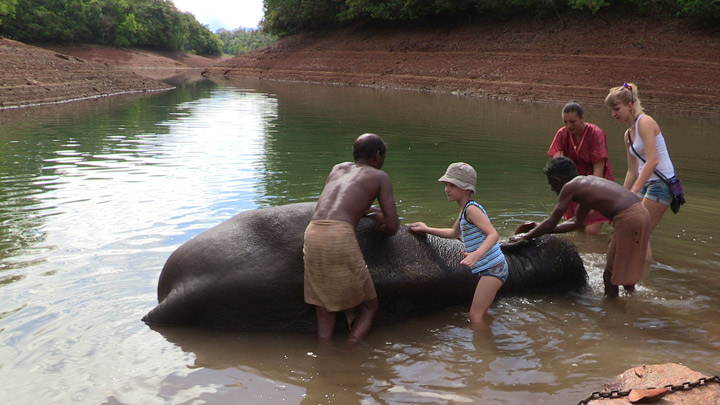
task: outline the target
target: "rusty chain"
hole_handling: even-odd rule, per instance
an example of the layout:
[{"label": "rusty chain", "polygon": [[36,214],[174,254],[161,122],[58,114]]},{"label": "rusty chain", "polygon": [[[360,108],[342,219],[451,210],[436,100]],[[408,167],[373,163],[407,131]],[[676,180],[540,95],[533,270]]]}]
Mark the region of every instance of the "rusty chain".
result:
[{"label": "rusty chain", "polygon": [[[703,377],[693,382],[686,382],[676,385],[671,384],[662,386],[672,392],[683,391],[687,391],[697,387],[706,385],[713,382],[720,383],[720,376],[715,375],[711,377]],[[591,400],[606,399],[614,399],[628,396],[632,390],[613,390],[603,392],[597,391],[578,403],[578,405],[587,405]],[[655,388],[652,387],[648,389]]]}]

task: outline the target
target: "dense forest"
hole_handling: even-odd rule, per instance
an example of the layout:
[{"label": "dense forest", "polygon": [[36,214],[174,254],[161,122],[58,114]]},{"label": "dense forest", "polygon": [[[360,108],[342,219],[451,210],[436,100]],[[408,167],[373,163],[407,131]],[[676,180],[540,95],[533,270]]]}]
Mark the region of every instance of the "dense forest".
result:
[{"label": "dense forest", "polygon": [[222,50],[222,41],[206,27],[198,22],[192,14],[180,12],[171,1],[161,0],[0,0],[0,35],[28,43],[92,43],[117,46],[137,46],[168,50],[188,51],[203,54],[220,54]]},{"label": "dense forest", "polygon": [[467,21],[475,17],[506,18],[518,15],[554,15],[562,17],[569,11],[587,15],[617,12],[629,14],[668,18],[689,17],[705,23],[716,24],[720,22],[720,0],[343,0],[264,0],[265,8],[265,16],[262,25],[264,30],[275,35],[282,36],[307,30],[326,28],[353,23],[380,22],[384,23],[423,24],[429,21]]},{"label": "dense forest", "polygon": [[666,18],[689,17],[716,27],[720,20],[720,0],[264,0],[265,13],[261,31],[238,28],[232,31],[220,30],[213,34],[191,14],[180,12],[170,0],[0,0],[0,35],[30,43],[93,43],[116,46],[135,46],[193,52],[200,54],[240,54],[268,44],[283,36],[303,31],[328,28],[355,23],[411,24],[422,25],[432,21],[471,21],[474,17],[507,18],[519,15],[548,16],[565,16],[570,12],[588,15],[618,12]]},{"label": "dense forest", "polygon": [[277,40],[277,37],[259,30],[242,28],[238,28],[231,31],[224,29],[217,30],[215,34],[219,37],[223,44],[223,53],[233,55],[239,55],[259,48],[269,44]]},{"label": "dense forest", "polygon": [[257,30],[239,28],[231,31],[222,29],[214,33],[198,22],[192,14],[180,12],[171,1],[165,0],[0,0],[0,35],[28,43],[91,43],[122,47],[135,46],[167,50],[185,51],[208,55],[227,54],[236,55],[256,49],[277,40],[276,36]]}]

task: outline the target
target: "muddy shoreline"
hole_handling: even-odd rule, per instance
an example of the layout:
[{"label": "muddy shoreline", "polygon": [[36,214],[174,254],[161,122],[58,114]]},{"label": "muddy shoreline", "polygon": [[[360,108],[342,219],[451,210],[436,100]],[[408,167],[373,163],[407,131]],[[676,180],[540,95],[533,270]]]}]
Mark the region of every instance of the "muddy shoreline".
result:
[{"label": "muddy shoreline", "polygon": [[529,102],[561,104],[573,99],[587,105],[601,106],[609,88],[631,81],[638,84],[644,106],[649,110],[712,115],[720,115],[720,36],[718,32],[703,30],[683,21],[663,22],[632,18],[608,22],[567,20],[564,25],[555,20],[476,22],[458,26],[429,28],[349,27],[332,31],[309,33],[286,38],[263,49],[234,58],[208,69],[205,73],[212,78],[253,77],[262,79],[416,90]]},{"label": "muddy shoreline", "polygon": [[0,37],[0,109],[140,92],[169,90],[173,87],[161,81],[167,76],[189,69],[203,69],[206,76],[215,80],[237,77],[251,77],[269,80],[413,90],[520,101],[561,104],[573,99],[589,106],[601,106],[609,88],[630,80],[638,84],[644,107],[650,112],[657,111],[720,116],[720,28],[700,28],[686,21],[661,21],[632,17],[617,19],[588,18],[576,19],[566,17],[562,23],[558,20],[525,19],[500,22],[475,21],[461,25],[418,28],[364,26],[301,34],[285,38],[263,49],[233,58],[209,58],[179,53],[87,46],[38,48]]},{"label": "muddy shoreline", "polygon": [[158,52],[138,49],[115,48],[95,46],[57,46],[42,48],[0,37],[0,110],[71,102],[112,96],[173,90],[173,86],[161,80],[176,74],[193,70],[199,71],[228,58],[209,58],[176,52]]}]

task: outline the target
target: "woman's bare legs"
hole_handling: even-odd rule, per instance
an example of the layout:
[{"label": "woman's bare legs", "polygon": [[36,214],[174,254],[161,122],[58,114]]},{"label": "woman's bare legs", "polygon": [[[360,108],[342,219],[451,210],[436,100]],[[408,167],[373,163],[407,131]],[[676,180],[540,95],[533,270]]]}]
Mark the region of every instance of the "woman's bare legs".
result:
[{"label": "woman's bare legs", "polygon": [[600,235],[603,223],[604,222],[593,222],[595,223],[588,224],[586,225],[585,230],[587,234],[594,235]]},{"label": "woman's bare legs", "polygon": [[[643,197],[642,203],[648,210],[650,215],[651,225],[651,234],[657,226],[668,208],[668,205],[663,204]],[[653,255],[651,245],[648,241],[648,247],[646,255],[646,260],[651,260]]]}]

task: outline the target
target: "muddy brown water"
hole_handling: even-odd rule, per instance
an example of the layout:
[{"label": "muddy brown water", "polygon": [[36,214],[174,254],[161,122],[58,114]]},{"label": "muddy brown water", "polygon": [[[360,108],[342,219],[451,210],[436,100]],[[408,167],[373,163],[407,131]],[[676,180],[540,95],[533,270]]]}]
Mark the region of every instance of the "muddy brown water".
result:
[{"label": "muddy brown water", "polygon": [[[316,200],[331,165],[351,159],[351,143],[362,132],[377,132],[389,143],[385,170],[390,174],[403,224],[420,220],[439,226],[451,224],[459,210],[446,200],[438,179],[449,162],[468,161],[479,171],[478,197],[504,240],[524,220],[541,220],[557,200],[542,175],[548,145],[561,122],[560,106],[505,102],[412,92],[241,80],[229,82],[179,81],[175,91],[144,96],[130,96],[0,112],[0,380],[0,403],[215,403],[576,403],[629,367],[674,361],[710,375],[720,374],[719,237],[720,166],[717,162],[720,119],[653,114],[666,135],[672,157],[685,187],[688,202],[676,216],[668,212],[651,239],[656,253],[636,294],[611,301],[603,299],[601,275],[609,227],[600,235],[566,234],[579,248],[590,277],[590,290],[579,294],[501,298],[494,303],[488,330],[473,330],[467,321],[467,307],[450,307],[429,316],[373,329],[367,340],[352,350],[338,344],[321,346],[308,334],[245,333],[180,327],[153,330],[139,320],[156,304],[156,282],[165,259],[183,242],[239,212],[253,208]],[[588,109],[587,118],[607,131],[612,165],[621,180],[627,167],[621,136],[623,129],[605,109]]]}]

